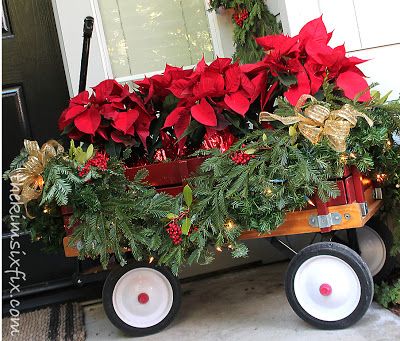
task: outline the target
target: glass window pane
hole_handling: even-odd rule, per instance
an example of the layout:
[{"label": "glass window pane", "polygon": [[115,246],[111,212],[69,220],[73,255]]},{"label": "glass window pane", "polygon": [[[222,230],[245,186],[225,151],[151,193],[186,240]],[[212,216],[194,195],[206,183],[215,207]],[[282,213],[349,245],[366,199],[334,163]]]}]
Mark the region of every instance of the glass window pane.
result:
[{"label": "glass window pane", "polygon": [[204,54],[206,60],[210,62],[213,58],[213,49],[204,0],[98,0],[114,77],[120,77],[141,74],[164,69],[166,63],[178,66],[183,66],[196,64]]}]

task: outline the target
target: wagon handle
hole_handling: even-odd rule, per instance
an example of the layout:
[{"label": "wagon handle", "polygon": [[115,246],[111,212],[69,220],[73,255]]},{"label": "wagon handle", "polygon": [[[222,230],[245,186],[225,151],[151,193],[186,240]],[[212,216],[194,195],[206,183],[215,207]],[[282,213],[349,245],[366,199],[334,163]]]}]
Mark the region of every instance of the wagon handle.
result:
[{"label": "wagon handle", "polygon": [[94,23],[94,17],[88,16],[84,19],[83,32],[83,44],[81,61],[81,65],[79,83],[79,92],[84,91],[86,87],[87,75],[88,65],[88,61],[90,45],[90,40],[92,36],[93,29]]}]

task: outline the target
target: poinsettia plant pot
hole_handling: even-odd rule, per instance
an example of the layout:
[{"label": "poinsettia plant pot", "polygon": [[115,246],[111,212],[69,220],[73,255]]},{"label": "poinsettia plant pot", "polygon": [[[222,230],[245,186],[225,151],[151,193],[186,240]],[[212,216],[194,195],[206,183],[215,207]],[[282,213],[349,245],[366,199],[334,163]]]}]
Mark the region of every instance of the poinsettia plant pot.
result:
[{"label": "poinsettia plant pot", "polygon": [[[159,189],[163,189],[171,194],[179,194],[182,185],[188,177],[197,171],[197,170],[206,158],[204,157],[196,157],[183,160],[179,160],[146,165],[127,168],[125,172],[127,179],[132,180],[139,170],[145,169],[149,172],[144,180]],[[173,189],[176,187],[179,191],[177,192]],[[168,190],[165,188],[168,187]]]}]

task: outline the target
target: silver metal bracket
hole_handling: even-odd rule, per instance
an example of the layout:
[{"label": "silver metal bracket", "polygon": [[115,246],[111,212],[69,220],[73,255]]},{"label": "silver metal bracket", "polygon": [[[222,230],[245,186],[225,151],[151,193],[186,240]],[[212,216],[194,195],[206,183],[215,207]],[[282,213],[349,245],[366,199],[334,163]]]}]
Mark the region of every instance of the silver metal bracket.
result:
[{"label": "silver metal bracket", "polygon": [[326,215],[311,215],[309,218],[309,225],[313,227],[320,228],[327,228],[332,226],[333,225],[337,225],[341,223],[342,221],[342,217],[340,213],[334,212],[332,212]]},{"label": "silver metal bracket", "polygon": [[367,215],[368,213],[368,203],[366,202],[362,203],[360,203],[361,213],[363,217]]},{"label": "silver metal bracket", "polygon": [[382,188],[374,188],[373,191],[373,199],[378,200],[382,200],[383,198]]}]

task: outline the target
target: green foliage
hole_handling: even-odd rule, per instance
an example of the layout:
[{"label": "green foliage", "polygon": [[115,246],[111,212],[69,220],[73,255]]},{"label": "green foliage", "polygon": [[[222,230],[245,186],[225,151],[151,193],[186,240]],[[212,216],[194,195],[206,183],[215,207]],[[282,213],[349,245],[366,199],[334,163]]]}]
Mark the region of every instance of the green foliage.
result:
[{"label": "green foliage", "polygon": [[49,162],[51,163],[47,166],[43,175],[45,182],[40,205],[50,204],[54,201],[60,206],[68,204],[71,193],[76,185],[83,183],[85,179],[80,178],[74,171],[74,167],[75,163],[69,159],[67,160],[62,157],[56,157]]},{"label": "green foliage", "polygon": [[392,305],[396,304],[400,304],[400,279],[396,279],[398,280],[396,281],[391,285],[385,282],[379,285],[375,285],[375,298],[379,304],[380,304],[386,308],[390,307]]},{"label": "green foliage", "polygon": [[25,162],[26,162],[28,158],[28,154],[24,147],[20,152],[13,160],[10,165],[10,169],[4,172],[3,177],[4,180],[9,180],[9,177],[10,173],[18,168],[22,167]]},{"label": "green foliage", "polygon": [[[294,146],[291,142],[291,138],[284,129],[262,131],[256,130],[237,142],[231,149],[229,153],[222,154],[217,151],[209,151],[210,157],[202,164],[200,174],[190,180],[194,191],[194,205],[191,212],[197,216],[193,223],[200,226],[216,236],[217,246],[235,243],[241,232],[252,229],[262,233],[268,232],[273,230],[282,223],[286,212],[291,211],[305,207],[307,203],[304,196],[312,196],[316,190],[324,201],[339,194],[335,181],[328,180],[340,175],[343,170],[339,162],[340,155],[332,150],[325,144],[312,148],[310,143],[304,139]],[[254,157],[245,165],[238,165],[231,160],[232,153],[241,151],[250,152]],[[245,254],[244,248],[237,245],[233,249],[233,254],[237,256]],[[233,228],[226,229],[225,225],[228,220],[235,222]]]},{"label": "green foliage", "polygon": [[81,142],[79,146],[75,148],[75,145],[74,140],[70,139],[70,144],[69,155],[70,159],[75,161],[82,165],[83,165],[93,156],[94,148],[93,144],[90,144],[87,148],[85,152],[83,149],[83,142]]},{"label": "green foliage", "polygon": [[233,59],[240,60],[241,63],[249,63],[256,62],[262,59],[264,55],[262,48],[256,43],[255,38],[273,34],[281,33],[282,29],[280,24],[276,20],[275,16],[270,13],[263,0],[210,0],[210,10],[216,10],[222,6],[228,9],[232,8],[237,11],[245,8],[249,13],[248,18],[244,21],[242,26],[237,25],[232,17],[232,20],[234,27],[233,39],[235,47],[235,52]]}]

